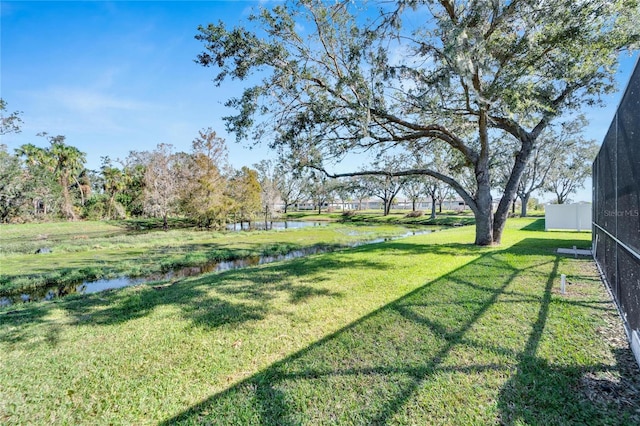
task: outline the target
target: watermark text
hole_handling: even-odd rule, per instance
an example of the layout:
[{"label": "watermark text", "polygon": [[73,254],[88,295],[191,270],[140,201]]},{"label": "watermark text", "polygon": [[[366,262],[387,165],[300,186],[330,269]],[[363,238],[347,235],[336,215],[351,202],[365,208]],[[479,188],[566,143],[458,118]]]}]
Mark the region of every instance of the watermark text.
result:
[{"label": "watermark text", "polygon": [[636,209],[632,209],[630,210],[604,210],[604,216],[607,217],[640,217],[640,210]]}]

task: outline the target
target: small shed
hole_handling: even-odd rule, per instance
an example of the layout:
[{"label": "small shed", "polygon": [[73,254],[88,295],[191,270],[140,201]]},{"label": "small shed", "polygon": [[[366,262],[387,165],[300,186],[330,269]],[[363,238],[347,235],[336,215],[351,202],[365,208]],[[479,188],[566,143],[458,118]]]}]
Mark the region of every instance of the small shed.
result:
[{"label": "small shed", "polygon": [[580,231],[591,230],[592,226],[592,207],[591,203],[578,203],[574,204],[549,204],[545,205],[545,230],[575,230]]}]

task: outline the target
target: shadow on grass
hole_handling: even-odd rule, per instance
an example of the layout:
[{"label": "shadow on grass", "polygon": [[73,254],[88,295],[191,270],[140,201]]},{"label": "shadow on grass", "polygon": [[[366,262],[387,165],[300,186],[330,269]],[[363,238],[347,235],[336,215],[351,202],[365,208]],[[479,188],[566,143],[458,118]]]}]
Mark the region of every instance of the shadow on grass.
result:
[{"label": "shadow on grass", "polygon": [[545,231],[545,220],[544,218],[540,218],[533,221],[529,224],[521,228],[522,230],[539,232],[540,231]]},{"label": "shadow on grass", "polygon": [[[570,315],[590,315],[583,305],[600,302],[597,297],[587,297],[578,303],[553,295],[552,288],[562,259],[543,249],[551,244],[548,240],[528,239],[507,250],[485,252],[476,260],[431,282],[222,392],[216,394],[163,423],[247,424],[367,424],[408,423],[483,424],[499,422],[505,424],[610,424],[630,415],[610,405],[590,403],[577,389],[580,378],[587,373],[608,370],[610,366],[598,363],[553,363],[538,354],[543,337],[552,338],[554,331],[545,332],[550,311],[561,305],[575,308]],[[395,242],[368,249],[373,255],[376,249],[419,250],[478,250],[472,246],[462,247],[405,245]]]},{"label": "shadow on grass", "polygon": [[[47,318],[53,310],[60,309],[71,315],[72,323],[95,326],[118,324],[144,317],[160,306],[174,306],[179,308],[182,316],[196,326],[212,329],[224,325],[231,325],[262,319],[270,312],[272,299],[286,297],[290,303],[299,304],[318,297],[343,297],[339,292],[323,287],[323,283],[345,270],[352,271],[359,268],[372,269],[383,269],[387,266],[374,260],[351,260],[336,256],[321,256],[308,257],[261,267],[234,270],[212,275],[206,274],[199,278],[181,279],[162,285],[144,285],[118,290],[111,290],[85,295],[78,295],[43,304],[15,305],[15,309],[10,309],[0,314],[0,341],[11,345],[30,339],[29,330],[39,323],[51,324]],[[353,250],[379,250],[380,248],[363,246]]]},{"label": "shadow on grass", "polygon": [[[42,324],[51,329],[55,326],[47,318],[53,310],[60,309],[69,313],[75,323],[86,325],[105,325],[118,324],[148,316],[156,307],[168,305],[178,307],[185,318],[200,327],[215,328],[226,324],[231,325],[264,318],[269,311],[269,301],[284,294],[290,303],[299,304],[317,297],[341,297],[341,294],[323,287],[324,281],[333,279],[344,271],[352,271],[360,268],[384,270],[389,266],[376,260],[376,252],[393,250],[401,254],[435,253],[455,255],[477,253],[478,247],[462,244],[428,245],[411,244],[399,241],[362,246],[349,250],[371,254],[370,260],[349,260],[338,254],[331,256],[312,256],[256,269],[238,270],[195,278],[175,281],[170,285],[161,286],[141,285],[133,288],[82,295],[74,295],[75,284],[71,284],[66,290],[67,297],[44,304],[15,305],[0,314],[0,342],[13,345],[33,339],[31,326]],[[233,303],[222,299],[223,295],[233,297]],[[57,339],[48,339],[54,345]],[[294,277],[299,279],[293,282]]]},{"label": "shadow on grass", "polygon": [[[545,333],[550,312],[562,308],[576,308],[574,322],[591,313],[590,306],[601,306],[601,298],[587,296],[577,299],[559,298],[551,291],[562,259],[548,250],[558,244],[557,240],[529,239],[505,250],[484,249],[464,244],[422,245],[396,241],[353,249],[371,255],[360,261],[339,254],[315,256],[277,265],[188,280],[163,287],[142,286],[105,295],[93,295],[53,304],[28,307],[0,315],[0,340],[10,345],[33,338],[26,323],[46,322],[50,312],[58,308],[69,313],[77,324],[98,326],[116,324],[148,316],[157,306],[172,305],[195,326],[209,329],[263,319],[270,313],[272,299],[285,297],[294,304],[316,297],[342,297],[322,284],[343,272],[360,268],[384,270],[389,267],[377,254],[391,252],[399,256],[426,253],[447,255],[478,254],[478,259],[433,281],[222,392],[215,394],[164,423],[265,424],[341,423],[346,424],[426,423],[471,424],[501,423],[560,424],[582,423],[597,424],[617,423],[627,410],[590,402],[577,390],[580,379],[586,374],[612,368],[602,364],[552,362],[538,353],[544,338],[553,339],[553,332]],[[53,323],[44,343],[54,347],[58,338],[58,330]]]}]

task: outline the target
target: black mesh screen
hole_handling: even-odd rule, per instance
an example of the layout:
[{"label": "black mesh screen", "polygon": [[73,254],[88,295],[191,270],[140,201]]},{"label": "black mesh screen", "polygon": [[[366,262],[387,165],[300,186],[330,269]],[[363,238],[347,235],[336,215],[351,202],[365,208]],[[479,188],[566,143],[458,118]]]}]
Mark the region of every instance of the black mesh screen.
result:
[{"label": "black mesh screen", "polygon": [[617,142],[618,164],[617,172],[618,188],[617,202],[618,206],[618,235],[623,236],[624,243],[635,249],[636,252],[640,252],[640,206],[639,202],[640,190],[640,75],[637,71],[628,87],[618,112],[618,135]]},{"label": "black mesh screen", "polygon": [[627,251],[622,248],[618,248],[618,273],[617,277],[618,281],[618,297],[619,305],[630,329],[635,330],[640,329],[640,279],[639,275],[640,269],[640,260],[633,256]]},{"label": "black mesh screen", "polygon": [[596,227],[593,236],[594,234],[594,240],[597,242],[594,244],[595,248],[595,255],[596,259],[604,259],[606,251],[605,242],[606,244],[606,234]]},{"label": "black mesh screen", "polygon": [[616,126],[612,126],[603,145],[603,173],[601,179],[603,183],[603,206],[602,204],[604,218],[602,226],[609,232],[615,235],[617,217],[616,212],[616,186],[617,152],[616,147],[617,143],[617,130]]},{"label": "black mesh screen", "polygon": [[594,255],[604,274],[629,329],[640,330],[640,69],[637,64],[625,94],[593,165],[593,210],[594,230],[593,234],[595,251]]},{"label": "black mesh screen", "polygon": [[604,259],[604,272],[611,287],[612,292],[616,299],[619,300],[619,292],[617,276],[617,249],[616,251],[617,244],[614,239],[605,234],[604,241],[604,247],[605,251],[603,261]]}]

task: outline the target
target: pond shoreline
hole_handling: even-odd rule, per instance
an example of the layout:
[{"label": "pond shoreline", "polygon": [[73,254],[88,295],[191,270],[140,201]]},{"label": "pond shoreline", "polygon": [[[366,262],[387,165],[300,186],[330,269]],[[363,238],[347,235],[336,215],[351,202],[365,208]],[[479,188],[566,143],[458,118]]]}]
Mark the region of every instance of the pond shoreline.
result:
[{"label": "pond shoreline", "polygon": [[34,302],[51,301],[73,295],[94,293],[150,283],[174,280],[199,276],[208,273],[221,272],[246,268],[259,265],[290,260],[316,254],[326,253],[405,238],[411,236],[427,234],[437,231],[436,229],[409,231],[399,236],[378,238],[339,245],[325,245],[321,244],[299,249],[294,249],[285,253],[273,255],[257,255],[225,260],[216,260],[197,265],[183,266],[172,269],[166,272],[161,272],[141,277],[123,275],[118,277],[95,280],[82,280],[66,284],[52,284],[28,291],[23,289],[12,292],[7,292],[0,295],[0,307],[6,307],[16,304]]}]

